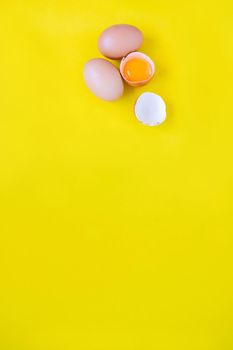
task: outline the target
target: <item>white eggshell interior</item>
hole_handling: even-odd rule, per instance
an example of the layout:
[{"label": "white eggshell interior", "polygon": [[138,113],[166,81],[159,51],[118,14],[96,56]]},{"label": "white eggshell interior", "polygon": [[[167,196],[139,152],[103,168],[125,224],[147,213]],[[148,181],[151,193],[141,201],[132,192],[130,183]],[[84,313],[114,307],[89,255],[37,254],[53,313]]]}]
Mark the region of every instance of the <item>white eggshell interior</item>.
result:
[{"label": "white eggshell interior", "polygon": [[142,94],[141,94],[137,100],[135,106],[135,114],[138,120],[144,124],[146,125],[153,126],[161,124],[166,118],[166,106],[164,100],[158,95],[154,93],[150,92],[146,92]]}]

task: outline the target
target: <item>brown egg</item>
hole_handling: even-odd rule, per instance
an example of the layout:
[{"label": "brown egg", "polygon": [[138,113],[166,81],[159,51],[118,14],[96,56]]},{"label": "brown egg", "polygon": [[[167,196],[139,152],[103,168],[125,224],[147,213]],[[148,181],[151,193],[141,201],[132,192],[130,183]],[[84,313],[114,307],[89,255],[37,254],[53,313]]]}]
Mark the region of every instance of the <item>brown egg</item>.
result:
[{"label": "brown egg", "polygon": [[85,64],[84,71],[84,77],[86,84],[93,94],[102,99],[107,101],[111,101],[116,100],[121,97],[124,91],[124,85],[119,71],[113,64],[106,60],[101,58],[97,58],[89,61]]},{"label": "brown egg", "polygon": [[120,59],[125,56],[131,52],[136,51],[140,48],[143,40],[143,36],[141,31],[135,27],[131,25],[123,24],[117,24],[119,25],[114,25],[108,28],[100,35],[98,43],[98,47],[101,53],[105,56],[111,59]]}]

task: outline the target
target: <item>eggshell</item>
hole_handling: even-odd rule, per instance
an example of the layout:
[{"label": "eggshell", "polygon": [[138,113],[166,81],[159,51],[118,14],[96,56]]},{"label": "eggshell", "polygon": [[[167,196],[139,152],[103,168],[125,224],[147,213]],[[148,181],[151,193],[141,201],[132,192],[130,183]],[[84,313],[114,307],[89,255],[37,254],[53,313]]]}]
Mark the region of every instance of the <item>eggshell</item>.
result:
[{"label": "eggshell", "polygon": [[149,126],[153,126],[161,124],[166,118],[166,106],[164,100],[158,95],[154,93],[150,92],[146,92],[142,94],[141,94],[137,100],[135,106],[135,114],[138,120],[144,124]]},{"label": "eggshell", "polygon": [[[126,57],[122,58],[120,65],[120,71],[123,78],[129,85],[137,87],[142,86],[146,84],[153,78],[155,71],[155,67],[154,63],[150,58],[150,57],[145,54],[141,52],[133,52],[129,54]],[[127,79],[124,74],[124,68],[126,63],[132,59],[134,59],[137,58],[145,61],[148,62],[151,67],[152,71],[152,74],[149,79],[141,81],[137,81],[133,82],[128,80]]]},{"label": "eggshell", "polygon": [[98,97],[102,99],[107,101],[111,101],[116,100],[122,96],[124,89],[124,85],[119,71],[113,64],[106,60],[101,58],[97,58],[89,61],[85,64],[84,71],[84,77],[86,84],[91,91]]},{"label": "eggshell", "polygon": [[125,56],[129,53],[138,50],[142,44],[143,38],[142,32],[137,28],[131,25],[123,24],[117,24],[119,25],[114,25],[110,27],[103,31],[99,38],[98,45],[100,52],[105,56],[111,59],[119,59]]}]

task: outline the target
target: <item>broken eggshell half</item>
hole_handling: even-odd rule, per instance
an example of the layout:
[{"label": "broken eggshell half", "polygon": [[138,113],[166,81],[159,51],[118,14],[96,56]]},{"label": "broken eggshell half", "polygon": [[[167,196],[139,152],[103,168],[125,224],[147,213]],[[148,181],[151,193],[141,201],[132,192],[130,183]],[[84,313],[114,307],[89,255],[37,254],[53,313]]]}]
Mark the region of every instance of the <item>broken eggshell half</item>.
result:
[{"label": "broken eggshell half", "polygon": [[127,84],[137,87],[142,86],[146,84],[153,78],[155,71],[155,66],[153,60],[145,54],[141,52],[131,52],[125,57],[121,60],[120,67],[120,72],[123,78]]}]

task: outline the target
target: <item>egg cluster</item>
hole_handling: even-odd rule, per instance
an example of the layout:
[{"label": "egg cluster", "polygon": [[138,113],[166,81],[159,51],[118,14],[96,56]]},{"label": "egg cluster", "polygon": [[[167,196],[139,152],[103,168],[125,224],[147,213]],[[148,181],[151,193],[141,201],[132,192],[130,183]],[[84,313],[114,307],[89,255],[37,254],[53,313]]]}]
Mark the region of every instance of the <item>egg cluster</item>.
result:
[{"label": "egg cluster", "polygon": [[[146,54],[137,51],[141,47],[143,40],[142,32],[137,28],[133,26],[124,24],[118,24],[107,28],[100,36],[98,42],[98,47],[101,54],[110,59],[115,60],[120,60],[120,71],[108,60],[101,58],[92,59],[85,64],[84,71],[84,77],[86,84],[93,93],[98,97],[107,101],[113,101],[118,99],[123,95],[124,89],[124,81],[129,85],[135,87],[143,86],[151,80],[155,72],[155,66],[152,60]],[[138,120],[147,125],[151,126],[160,124],[166,119],[166,107],[163,99],[159,96],[151,92],[144,92],[137,100],[135,106],[135,114]]]}]

